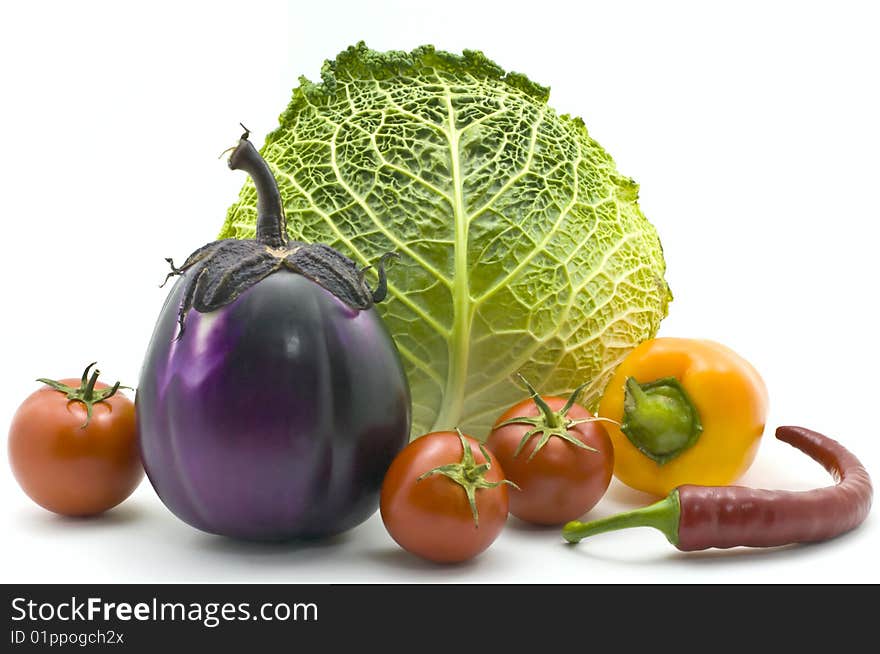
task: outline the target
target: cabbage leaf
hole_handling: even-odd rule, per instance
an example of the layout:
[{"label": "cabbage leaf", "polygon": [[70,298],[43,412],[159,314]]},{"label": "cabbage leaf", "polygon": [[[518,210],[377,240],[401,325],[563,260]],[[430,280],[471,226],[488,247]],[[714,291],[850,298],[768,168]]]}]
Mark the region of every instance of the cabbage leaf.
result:
[{"label": "cabbage leaf", "polygon": [[[324,64],[320,84],[302,78],[276,130],[267,136],[262,152],[278,179],[292,238],[330,244],[365,266],[390,249],[402,255],[389,269],[389,299],[378,307],[402,355],[413,395],[413,437],[431,430],[457,427],[482,439],[503,409],[526,395],[514,376],[519,371],[545,394],[561,394],[586,381],[589,407],[607,383],[615,367],[634,346],[655,335],[672,296],[664,279],[665,265],[657,233],[638,208],[636,183],[618,173],[611,157],[589,135],[581,119],[557,113],[547,105],[549,90],[516,73],[507,73],[477,50],[455,55],[425,45],[410,52],[374,52],[360,42]],[[247,238],[255,232],[256,193],[249,180],[228,213],[220,236]]]}]

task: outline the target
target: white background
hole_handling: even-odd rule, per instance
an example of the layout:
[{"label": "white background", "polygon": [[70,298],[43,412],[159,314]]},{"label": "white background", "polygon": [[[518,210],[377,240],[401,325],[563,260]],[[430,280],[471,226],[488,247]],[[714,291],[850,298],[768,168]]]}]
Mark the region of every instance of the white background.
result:
[{"label": "white background", "polygon": [[[239,136],[239,120],[251,127],[258,145],[277,120],[300,73],[316,80],[323,60],[363,38],[374,49],[409,49],[426,42],[451,51],[479,48],[500,64],[552,87],[551,106],[583,117],[592,134],[641,185],[641,206],[661,235],[675,299],[660,334],[711,338],[728,344],[754,363],[769,385],[772,405],[768,429],[756,463],[741,483],[799,490],[829,483],[821,467],[772,438],[772,426],[799,423],[838,437],[880,476],[877,275],[880,121],[878,15],[875,3],[692,2],[346,2],[326,0],[286,7],[279,2],[5,3],[0,20],[2,232],[2,276],[5,293],[0,384],[0,422],[6,425],[39,376],[77,376],[87,361],[98,360],[108,381],[136,384],[142,356],[166,291],[156,288],[167,270],[163,257],[181,258],[215,236],[244,179],[216,157]],[[146,480],[128,501],[98,520],[68,520],[39,509],[19,490],[5,461],[0,468],[0,581],[168,581],[769,582],[877,582],[878,519],[875,511],[860,530],[830,543],[765,551],[679,553],[657,533],[646,529],[604,535],[575,547],[564,546],[556,530],[531,529],[513,519],[493,548],[467,564],[447,568],[425,564],[395,547],[377,515],[342,537],[308,547],[243,544],[196,532],[165,510]],[[599,516],[642,503],[646,498],[615,483],[593,514]]]}]

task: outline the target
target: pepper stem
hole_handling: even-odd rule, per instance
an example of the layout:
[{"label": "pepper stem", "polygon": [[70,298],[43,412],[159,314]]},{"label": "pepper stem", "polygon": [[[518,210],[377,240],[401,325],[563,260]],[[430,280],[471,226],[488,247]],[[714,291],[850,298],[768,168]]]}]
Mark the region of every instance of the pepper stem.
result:
[{"label": "pepper stem", "polygon": [[249,174],[255,184],[257,195],[257,209],[256,240],[263,245],[273,248],[285,248],[288,244],[286,225],[280,193],[275,179],[267,163],[248,139],[250,131],[242,125],[245,132],[240,138],[238,145],[233,149],[228,161],[229,168],[235,170],[243,170]]},{"label": "pepper stem", "polygon": [[624,412],[620,429],[640,452],[661,466],[672,460],[697,442],[703,430],[698,411],[679,380],[673,377],[663,378],[642,385],[632,376],[625,381]]},{"label": "pepper stem", "polygon": [[572,521],[563,526],[562,535],[569,543],[578,543],[581,539],[605,532],[636,527],[652,527],[662,532],[671,544],[677,545],[679,539],[680,503],[678,489],[671,492],[666,498],[648,506],[631,511],[588,522]]},{"label": "pepper stem", "polygon": [[97,363],[93,362],[86,366],[81,378],[81,383],[79,387],[73,387],[55,380],[40,377],[36,381],[46,384],[55,390],[64,393],[69,401],[79,401],[86,405],[87,417],[85,423],[79,428],[83,429],[87,427],[92,417],[94,405],[112,397],[121,388],[132,390],[127,386],[122,386],[118,380],[112,387],[100,389],[95,388],[100,372],[97,368],[90,375],[90,371]]}]

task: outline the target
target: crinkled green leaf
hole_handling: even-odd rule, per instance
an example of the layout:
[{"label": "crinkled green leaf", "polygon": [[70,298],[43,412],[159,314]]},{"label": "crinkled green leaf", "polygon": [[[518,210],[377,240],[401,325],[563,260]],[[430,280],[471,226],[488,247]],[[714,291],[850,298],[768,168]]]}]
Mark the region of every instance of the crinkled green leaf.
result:
[{"label": "crinkled green leaf", "polygon": [[[301,78],[278,129],[268,136],[262,151],[278,178],[292,238],[330,244],[365,265],[391,249],[402,255],[389,269],[389,300],[378,306],[404,358],[414,403],[413,435],[457,426],[481,439],[504,408],[527,395],[511,376],[520,371],[545,393],[563,394],[588,379],[587,397],[602,391],[616,365],[638,343],[655,335],[670,299],[660,241],[637,205],[637,184],[618,173],[610,156],[590,137],[581,119],[558,114],[547,105],[549,90],[518,74],[506,73],[476,50],[454,55],[423,46],[410,53],[371,51],[362,42],[324,64],[321,84]],[[220,237],[253,237],[257,197],[249,181],[229,211]]]}]

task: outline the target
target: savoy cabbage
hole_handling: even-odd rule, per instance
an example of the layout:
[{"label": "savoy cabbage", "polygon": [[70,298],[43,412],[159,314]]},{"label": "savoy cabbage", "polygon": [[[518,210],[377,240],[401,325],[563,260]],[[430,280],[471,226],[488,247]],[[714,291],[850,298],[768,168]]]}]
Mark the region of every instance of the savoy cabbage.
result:
[{"label": "savoy cabbage", "polygon": [[[516,73],[507,73],[476,50],[455,55],[424,46],[410,52],[375,52],[360,43],[324,64],[321,84],[302,78],[276,130],[267,136],[262,152],[278,179],[292,238],[332,245],[365,266],[390,249],[402,255],[389,269],[389,300],[378,307],[402,355],[413,395],[413,435],[456,426],[482,439],[501,410],[525,395],[513,376],[519,371],[544,393],[563,393],[588,380],[587,395],[601,392],[619,361],[640,342],[655,335],[672,296],[664,279],[665,265],[658,235],[637,206],[638,185],[618,172],[611,157],[590,137],[581,119],[557,113],[547,105],[549,90]],[[227,215],[220,237],[253,237],[257,195],[249,180]]]}]

